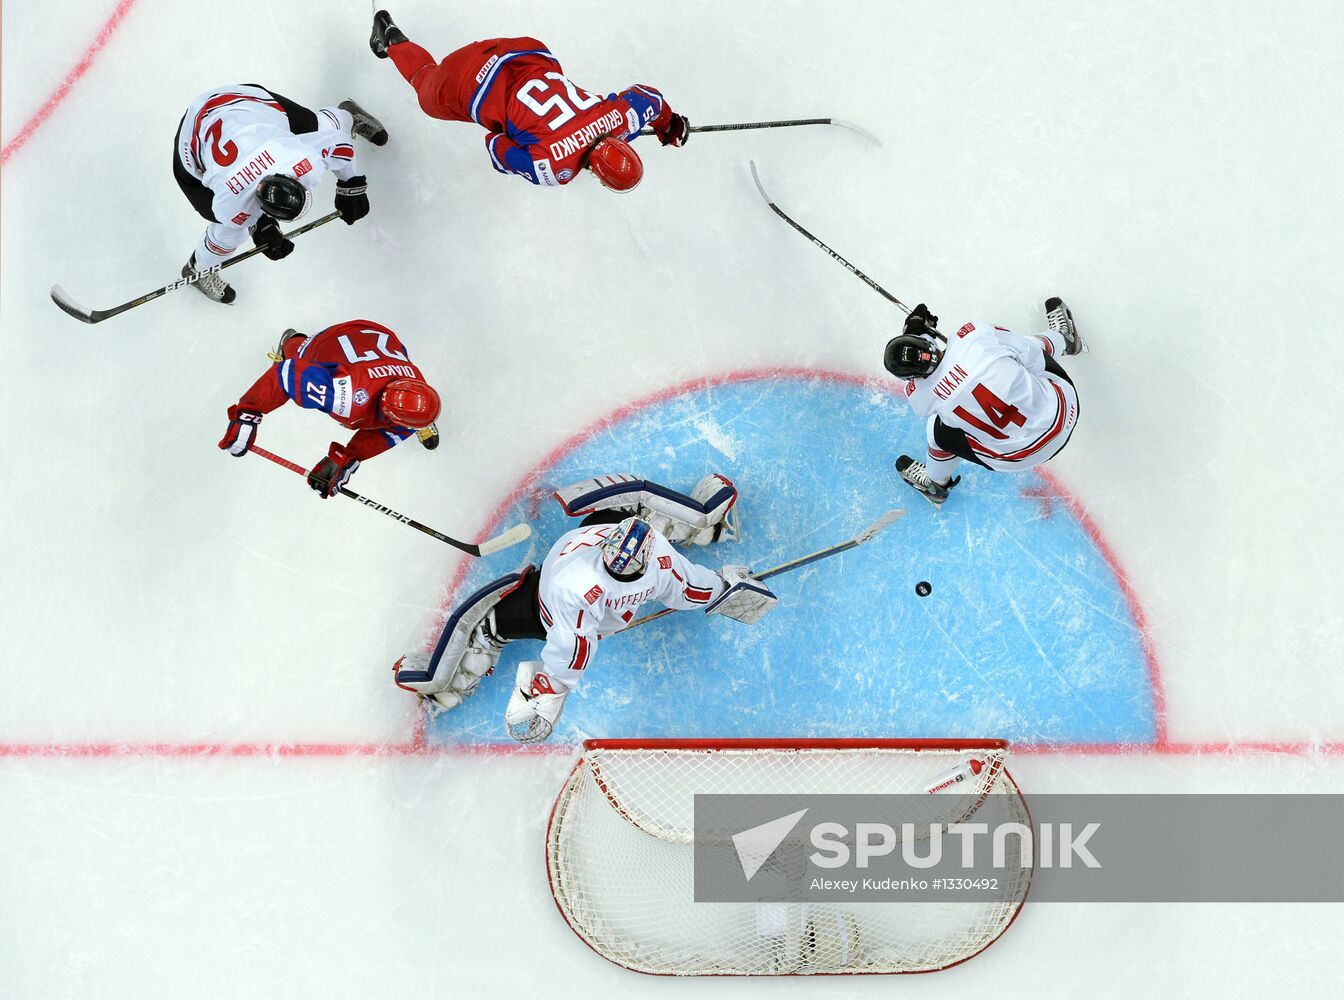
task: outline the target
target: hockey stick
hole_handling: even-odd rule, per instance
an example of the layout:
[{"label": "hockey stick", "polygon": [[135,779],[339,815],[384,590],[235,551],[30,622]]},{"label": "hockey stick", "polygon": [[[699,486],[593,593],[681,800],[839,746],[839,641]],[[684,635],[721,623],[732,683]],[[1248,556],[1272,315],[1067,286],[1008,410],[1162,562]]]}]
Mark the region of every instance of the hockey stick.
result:
[{"label": "hockey stick", "polygon": [[[493,538],[479,544],[466,543],[441,533],[411,518],[342,486],[339,492],[347,497],[474,556],[487,556],[526,540],[531,534],[531,528],[525,524],[516,525]],[[298,474],[307,477],[307,470],[298,465],[253,444],[250,451]]]},{"label": "hockey stick", "polygon": [[[95,324],[158,298],[170,292],[197,282],[205,275],[215,273],[248,259],[262,251],[261,247],[254,248],[232,257],[220,264],[187,276],[140,297],[107,310],[89,310],[79,305],[58,285],[53,286],[50,293],[52,299],[57,306],[69,315],[87,324]],[[293,239],[339,217],[339,212],[333,212],[282,235],[288,239]]]},{"label": "hockey stick", "polygon": [[[707,133],[780,128],[815,125],[832,125],[856,132],[877,145],[881,145],[880,140],[874,135],[861,127],[846,121],[830,118],[769,121],[695,126],[689,128],[690,133]],[[656,134],[653,129],[644,129],[639,134],[644,136]]]},{"label": "hockey stick", "polygon": [[[794,229],[886,299],[908,314],[912,310],[895,296],[802,226],[782,210],[770,197],[764,188],[757,171],[755,161],[749,161],[752,178],[758,191],[772,211]],[[928,331],[946,344],[946,337],[933,327],[928,325]]]},{"label": "hockey stick", "polygon": [[[810,564],[853,549],[869,541],[890,525],[905,516],[904,509],[896,509],[885,513],[866,529],[846,541],[791,560],[758,573],[751,574],[750,579],[761,581],[798,569]],[[670,614],[679,609],[664,608],[658,611],[636,619],[627,626],[627,630]]]}]

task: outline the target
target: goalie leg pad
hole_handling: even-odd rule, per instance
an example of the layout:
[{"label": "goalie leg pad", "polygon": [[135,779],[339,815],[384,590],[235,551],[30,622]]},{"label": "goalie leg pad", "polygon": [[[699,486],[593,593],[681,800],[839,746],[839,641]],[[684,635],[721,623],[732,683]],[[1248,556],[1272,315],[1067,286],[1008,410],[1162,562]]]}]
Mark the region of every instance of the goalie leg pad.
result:
[{"label": "goalie leg pad", "polygon": [[722,615],[749,625],[759,622],[778,602],[778,597],[764,584],[748,577],[733,583],[717,598],[705,608],[706,615]]},{"label": "goalie leg pad", "polygon": [[626,474],[614,474],[587,480],[557,489],[555,496],[569,516],[584,516],[600,510],[620,509],[636,512],[673,543],[707,545],[719,540],[735,540],[740,537],[735,510],[738,493],[732,481],[719,474],[711,474],[703,478],[689,496],[659,484]]},{"label": "goalie leg pad", "polygon": [[408,653],[398,661],[395,677],[398,686],[433,700],[442,709],[456,707],[462,699],[471,695],[482,678],[491,672],[507,641],[498,637],[492,621],[495,607],[523,583],[533,568],[529,566],[520,573],[512,573],[493,581],[467,598],[448,619],[432,653]]}]

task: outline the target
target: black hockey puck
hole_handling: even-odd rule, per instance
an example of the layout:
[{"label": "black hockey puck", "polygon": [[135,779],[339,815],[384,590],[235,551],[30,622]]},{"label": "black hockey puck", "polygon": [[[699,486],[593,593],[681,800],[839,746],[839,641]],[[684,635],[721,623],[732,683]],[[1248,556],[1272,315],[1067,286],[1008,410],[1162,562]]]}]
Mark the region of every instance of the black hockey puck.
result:
[{"label": "black hockey puck", "polygon": [[932,591],[932,587],[930,583],[926,581],[921,581],[916,584],[915,589],[916,594],[921,597],[926,597],[930,595]]}]

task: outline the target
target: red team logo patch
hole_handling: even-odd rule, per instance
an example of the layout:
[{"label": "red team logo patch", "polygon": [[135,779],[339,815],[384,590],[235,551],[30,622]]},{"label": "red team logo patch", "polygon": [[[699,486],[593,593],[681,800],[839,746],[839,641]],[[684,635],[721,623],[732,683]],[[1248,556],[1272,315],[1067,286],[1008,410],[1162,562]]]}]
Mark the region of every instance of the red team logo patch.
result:
[{"label": "red team logo patch", "polygon": [[602,596],[603,591],[600,585],[594,585],[591,589],[586,592],[584,596],[586,601],[591,605],[595,603]]},{"label": "red team logo patch", "polygon": [[312,170],[312,166],[309,159],[305,158],[294,166],[294,175],[297,179]]},{"label": "red team logo patch", "polygon": [[974,323],[967,323],[957,331],[957,338],[962,338],[974,329]]},{"label": "red team logo patch", "polygon": [[240,212],[232,218],[231,222],[235,225],[243,225],[250,217],[250,213],[244,212]]},{"label": "red team logo patch", "polygon": [[670,570],[672,567],[672,561],[670,556],[659,556],[658,559],[659,568],[662,570]]}]

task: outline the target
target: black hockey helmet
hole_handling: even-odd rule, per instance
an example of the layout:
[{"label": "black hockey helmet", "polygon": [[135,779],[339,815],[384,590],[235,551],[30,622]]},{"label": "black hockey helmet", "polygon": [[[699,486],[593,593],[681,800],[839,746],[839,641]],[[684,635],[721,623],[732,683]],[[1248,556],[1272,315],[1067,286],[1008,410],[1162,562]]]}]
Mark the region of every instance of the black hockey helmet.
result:
[{"label": "black hockey helmet", "polygon": [[292,221],[304,213],[308,202],[308,192],[295,177],[285,174],[273,174],[263,178],[259,183],[257,189],[257,196],[265,213],[280,221]]},{"label": "black hockey helmet", "polygon": [[884,356],[884,365],[888,372],[901,379],[921,378],[929,376],[938,366],[942,359],[943,352],[928,338],[913,334],[902,334],[890,340],[886,346]]}]

